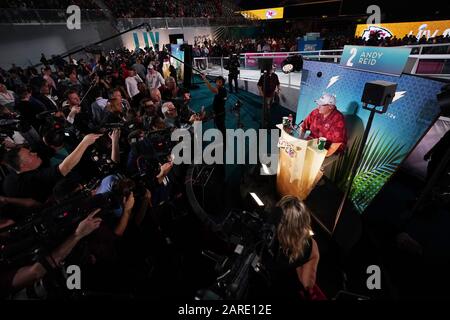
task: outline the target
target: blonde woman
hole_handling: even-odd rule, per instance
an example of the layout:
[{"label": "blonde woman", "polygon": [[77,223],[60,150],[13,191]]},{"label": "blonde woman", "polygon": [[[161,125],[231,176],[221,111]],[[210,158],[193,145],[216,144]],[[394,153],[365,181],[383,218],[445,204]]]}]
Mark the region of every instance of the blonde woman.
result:
[{"label": "blonde woman", "polygon": [[278,203],[280,217],[276,232],[276,238],[274,247],[272,251],[272,257],[270,265],[271,281],[271,295],[296,298],[303,289],[310,293],[316,282],[316,275],[319,258],[319,252],[317,244],[312,237],[311,222],[310,212],[302,201],[298,198],[294,196],[285,196]]}]

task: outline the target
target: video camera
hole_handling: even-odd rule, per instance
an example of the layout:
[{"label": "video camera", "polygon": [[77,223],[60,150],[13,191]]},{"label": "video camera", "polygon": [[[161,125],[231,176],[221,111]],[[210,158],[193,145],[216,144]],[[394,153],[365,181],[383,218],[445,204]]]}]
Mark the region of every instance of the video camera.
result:
[{"label": "video camera", "polygon": [[47,254],[49,249],[59,244],[66,237],[75,230],[79,223],[83,220],[93,211],[98,208],[102,209],[104,215],[105,209],[112,208],[117,204],[117,196],[114,192],[92,196],[87,192],[81,192],[70,199],[55,206],[29,216],[25,219],[13,225],[0,230],[0,234],[2,234],[0,249],[0,265],[23,265],[32,261],[36,261],[43,255]]},{"label": "video camera", "polygon": [[264,266],[262,259],[263,254],[266,250],[270,251],[275,239],[276,229],[275,225],[266,221],[257,213],[239,210],[232,210],[221,225],[219,233],[224,240],[230,245],[234,246],[234,250],[232,254],[227,256],[221,256],[209,251],[203,251],[204,255],[216,262],[217,281],[213,286],[206,290],[201,291],[198,298],[202,300],[210,296],[220,297],[226,300],[239,300],[245,298],[249,287],[249,280],[252,272],[256,273],[264,278],[266,282],[270,281]]},{"label": "video camera", "polygon": [[27,131],[31,128],[29,126],[22,122],[20,116],[19,116],[12,114],[8,114],[0,116],[0,133],[8,135],[13,135],[14,131],[23,132]]}]

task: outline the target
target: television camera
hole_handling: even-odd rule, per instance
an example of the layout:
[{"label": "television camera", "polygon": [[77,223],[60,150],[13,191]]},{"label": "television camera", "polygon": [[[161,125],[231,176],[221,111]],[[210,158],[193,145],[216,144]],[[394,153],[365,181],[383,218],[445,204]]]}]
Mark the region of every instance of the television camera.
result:
[{"label": "television camera", "polygon": [[230,255],[222,256],[210,251],[203,251],[202,254],[216,262],[215,270],[218,275],[216,279],[216,283],[209,288],[198,292],[197,299],[204,300],[213,297],[228,300],[238,300],[246,298],[251,284],[251,277],[257,275],[266,283],[270,283],[270,277],[264,265],[263,254],[270,251],[273,245],[275,239],[276,229],[275,224],[265,221],[258,213],[239,210],[232,210],[228,215],[220,226],[219,234],[234,250]]}]

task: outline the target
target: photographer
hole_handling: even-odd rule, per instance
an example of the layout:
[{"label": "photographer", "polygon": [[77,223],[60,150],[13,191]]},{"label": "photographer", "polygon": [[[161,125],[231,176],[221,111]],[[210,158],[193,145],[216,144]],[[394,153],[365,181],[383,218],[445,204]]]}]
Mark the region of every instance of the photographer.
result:
[{"label": "photographer", "polygon": [[56,166],[63,162],[65,158],[69,155],[69,151],[65,145],[65,136],[64,131],[58,128],[53,128],[46,131],[43,136],[43,142],[50,148],[52,152],[50,160],[50,166]]},{"label": "photographer", "polygon": [[111,98],[106,105],[101,121],[101,126],[106,124],[117,123],[121,123],[125,121],[125,119],[123,105],[119,99],[117,98]]},{"label": "photographer", "polygon": [[125,83],[128,95],[131,99],[140,92],[138,88],[138,84],[143,82],[143,81],[134,68],[130,67],[128,71],[129,71],[129,76],[125,79]]},{"label": "photographer", "polygon": [[179,89],[174,78],[172,77],[168,77],[165,82],[165,86],[164,84],[160,89],[161,95],[163,100],[167,101],[175,99],[179,96]]},{"label": "photographer", "polygon": [[105,108],[108,102],[108,99],[105,99],[100,88],[96,87],[93,91],[93,95],[95,96],[95,101],[91,103],[90,109],[91,107],[91,112],[90,112],[92,116],[91,121],[94,126],[99,126],[102,121],[106,112]]},{"label": "photographer", "polygon": [[90,131],[89,126],[91,119],[89,114],[87,108],[81,106],[81,100],[79,94],[76,90],[70,90],[66,92],[67,99],[65,103],[63,103],[63,111],[66,117],[68,124],[72,125],[78,130],[83,133],[86,133]]},{"label": "photographer", "polygon": [[33,199],[29,198],[16,198],[10,197],[0,196],[0,219],[7,219],[18,220],[22,216],[24,216],[24,214],[31,213],[37,209],[41,209],[42,205],[41,203]]},{"label": "photographer", "polygon": [[152,102],[153,102],[158,113],[161,113],[162,102],[162,98],[160,90],[156,88],[155,88],[151,90],[150,91],[150,95]]},{"label": "photographer", "polygon": [[180,123],[179,123],[177,110],[175,106],[172,102],[167,102],[162,105],[162,106],[161,110],[163,114],[166,127],[167,128],[175,129],[180,127]]},{"label": "photographer", "polygon": [[263,106],[262,115],[261,128],[269,128],[271,119],[271,107],[275,100],[275,96],[280,94],[280,82],[275,70],[275,66],[269,66],[268,70],[264,70],[264,74],[260,78],[257,84],[260,96],[264,97],[263,98]]},{"label": "photographer", "polygon": [[144,82],[140,82],[139,84],[138,82],[138,87],[139,93],[136,94],[132,99],[131,104],[131,108],[137,111],[138,109],[139,111],[140,104],[144,99],[148,99],[150,96],[145,83]]},{"label": "photographer", "polygon": [[50,84],[45,80],[43,80],[41,85],[40,92],[36,97],[45,107],[46,111],[57,111],[58,109],[57,98],[56,96],[52,96],[51,93],[52,88]]},{"label": "photographer", "polygon": [[238,76],[240,73],[240,69],[239,71],[240,66],[239,57],[234,52],[229,58],[226,66],[225,69],[229,71],[228,77],[230,94],[231,93],[233,93],[233,86],[232,82],[234,81],[235,87],[235,92],[238,93]]},{"label": "photographer", "polygon": [[147,98],[140,101],[140,105],[138,114],[140,118],[142,124],[142,128],[145,130],[149,130],[151,129],[151,125],[153,118],[158,117],[157,113],[156,108],[154,104],[151,99]]},{"label": "photographer", "polygon": [[213,108],[214,114],[214,118],[215,124],[218,130],[220,130],[223,136],[225,142],[226,133],[225,120],[225,106],[227,98],[227,92],[224,86],[225,84],[225,79],[220,76],[215,79],[216,87],[213,87],[210,83],[205,74],[202,74],[202,78],[210,91],[214,94]]},{"label": "photographer", "polygon": [[[27,142],[23,135],[17,130],[21,128],[14,124],[11,129],[11,125],[0,126],[0,140],[2,145],[8,150],[13,148],[19,145],[25,144]],[[10,119],[14,120],[16,118],[16,114],[12,113],[8,108],[3,106],[0,103],[0,120],[6,120]]]},{"label": "photographer", "polygon": [[129,108],[130,110],[130,105],[128,101],[129,100],[124,99],[123,96],[123,90],[119,87],[114,89],[113,89],[111,97],[111,99],[117,99],[122,104],[122,108],[123,112],[126,112]]},{"label": "photographer", "polygon": [[[96,191],[96,195],[112,192],[116,194],[116,196],[121,198],[121,202],[116,204],[115,208],[113,210],[114,217],[118,220],[113,228],[115,236],[122,237],[129,224],[135,203],[134,189],[137,187],[132,180],[126,178],[122,179],[116,175],[111,175],[104,178]],[[151,192],[145,188],[143,197],[139,198],[140,204],[136,217],[138,217],[139,222],[141,222],[150,203],[151,197]]]},{"label": "photographer", "polygon": [[197,113],[190,108],[189,104],[191,100],[191,95],[189,91],[185,90],[182,94],[182,100],[180,101],[178,100],[177,106],[179,118],[179,122],[182,124],[191,124],[196,121],[200,121],[204,120],[206,115],[203,106],[199,113]]},{"label": "photographer", "polygon": [[85,136],[72,153],[70,154],[57,166],[46,168],[41,167],[42,161],[40,157],[35,153],[24,147],[17,147],[7,152],[4,156],[4,161],[14,172],[8,175],[3,182],[3,189],[6,196],[14,197],[31,198],[43,203],[45,203],[51,194],[54,186],[60,179],[68,174],[80,161],[87,148],[93,144],[102,134],[90,134]]},{"label": "photographer", "polygon": [[[80,222],[78,226],[71,236],[68,237],[64,242],[51,252],[48,256],[44,257],[34,264],[18,268],[9,269],[5,267],[0,267],[0,297],[5,297],[26,287],[31,285],[44,277],[47,273],[60,268],[66,258],[80,241],[98,228],[102,220],[95,215],[100,211],[96,210],[89,214],[87,218]],[[14,224],[14,222],[10,220],[0,220],[0,229],[8,226]]]},{"label": "photographer", "polygon": [[0,84],[0,104],[5,106],[6,107],[14,108],[15,104],[15,93],[12,91],[7,89],[6,85],[2,84]]},{"label": "photographer", "polygon": [[46,111],[44,105],[39,102],[35,99],[32,96],[31,88],[27,87],[22,87],[18,89],[19,102],[15,105],[16,109],[21,115],[24,122],[28,125],[30,125],[38,132],[40,128],[40,122],[36,116],[42,112]]}]

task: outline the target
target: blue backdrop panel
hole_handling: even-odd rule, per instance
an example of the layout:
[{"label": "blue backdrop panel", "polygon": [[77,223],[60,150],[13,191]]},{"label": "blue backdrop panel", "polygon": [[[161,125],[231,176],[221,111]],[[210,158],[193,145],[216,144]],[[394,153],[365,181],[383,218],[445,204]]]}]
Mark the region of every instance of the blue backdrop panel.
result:
[{"label": "blue backdrop panel", "polygon": [[345,114],[349,141],[346,152],[334,165],[330,173],[330,177],[340,188],[344,189],[347,178],[369,116],[370,112],[361,108],[361,98],[365,83],[374,80],[383,80],[398,83],[395,100],[389,107],[388,112],[382,115],[376,114],[365,149],[363,160],[353,184],[350,198],[361,213],[380,190],[414,146],[436,119],[439,114],[439,109],[436,97],[442,86],[440,82],[414,76],[406,75],[399,77],[372,73],[349,69],[336,64],[310,61],[305,61],[303,70],[297,114],[297,123],[304,119],[316,106],[314,101],[326,92],[336,95],[338,109]]}]

